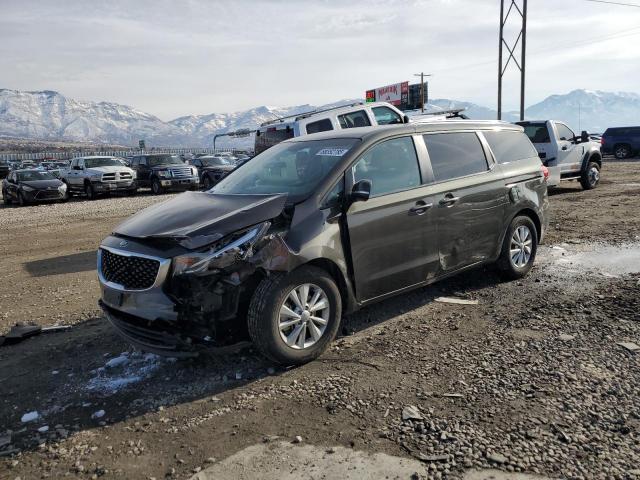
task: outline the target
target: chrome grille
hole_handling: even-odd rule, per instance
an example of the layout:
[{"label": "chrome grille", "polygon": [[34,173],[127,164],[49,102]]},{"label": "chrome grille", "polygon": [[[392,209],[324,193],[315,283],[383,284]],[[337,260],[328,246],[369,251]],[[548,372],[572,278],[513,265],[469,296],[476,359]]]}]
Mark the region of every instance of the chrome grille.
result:
[{"label": "chrome grille", "polygon": [[102,175],[102,181],[115,181],[116,177],[116,174],[114,173],[106,173]]},{"label": "chrome grille", "polygon": [[127,172],[119,172],[119,179],[122,180],[128,180],[132,179],[132,177],[131,173]]},{"label": "chrome grille", "polygon": [[190,167],[174,167],[170,169],[171,175],[172,177],[177,178],[187,178],[192,176],[191,169]]},{"label": "chrome grille", "polygon": [[142,257],[119,255],[105,249],[101,249],[101,265],[100,265],[102,277],[107,281],[117,284],[128,290],[142,290],[150,288],[154,285],[160,265],[160,261]]}]

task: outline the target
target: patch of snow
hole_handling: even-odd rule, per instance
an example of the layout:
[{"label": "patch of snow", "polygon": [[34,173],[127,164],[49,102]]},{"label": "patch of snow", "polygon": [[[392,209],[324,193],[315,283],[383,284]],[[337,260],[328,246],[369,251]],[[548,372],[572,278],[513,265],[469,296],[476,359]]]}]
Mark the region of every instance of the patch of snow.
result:
[{"label": "patch of snow", "polygon": [[41,433],[45,433],[48,432],[49,428],[48,424],[37,429],[37,431]]},{"label": "patch of snow", "polygon": [[21,417],[21,422],[25,423],[33,421],[39,418],[39,414],[37,411],[33,411],[25,414]]},{"label": "patch of snow", "polygon": [[94,375],[89,381],[86,386],[86,390],[99,393],[105,395],[111,395],[126,387],[144,380],[149,377],[164,364],[170,362],[166,362],[158,356],[150,353],[144,354],[126,352],[108,361],[104,366],[93,371]]},{"label": "patch of snow", "polygon": [[104,417],[104,416],[106,412],[103,410],[99,410],[95,412],[91,415],[92,420],[93,419],[98,419]]}]

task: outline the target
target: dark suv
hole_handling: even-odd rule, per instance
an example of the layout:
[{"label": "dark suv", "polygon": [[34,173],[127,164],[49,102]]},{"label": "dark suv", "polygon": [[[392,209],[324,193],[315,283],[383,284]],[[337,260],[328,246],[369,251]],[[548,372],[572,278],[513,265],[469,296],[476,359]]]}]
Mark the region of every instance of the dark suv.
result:
[{"label": "dark suv", "polygon": [[254,157],[207,192],[189,192],[142,211],[120,224],[100,245],[97,263],[102,295],[100,303],[108,319],[125,338],[144,349],[169,355],[192,355],[202,348],[226,345],[248,338],[270,359],[287,365],[307,362],[318,356],[335,337],[343,314],[397,294],[420,287],[480,265],[495,263],[507,278],[516,279],[529,273],[548,223],[547,170],[521,127],[499,122],[469,122],[465,121],[351,129],[314,134],[285,141]]},{"label": "dark suv", "polygon": [[154,194],[161,194],[168,190],[193,190],[199,188],[199,179],[197,169],[188,165],[181,161],[178,157],[167,154],[145,154],[133,156],[130,167],[137,172],[137,183],[139,187],[150,187]]},{"label": "dark suv", "polygon": [[640,125],[633,127],[624,127],[608,128],[601,137],[601,151],[605,154],[612,154],[618,159],[626,159],[632,157],[640,152]]},{"label": "dark suv", "polygon": [[216,184],[237,167],[236,163],[232,160],[224,156],[212,155],[207,155],[193,159],[191,162],[198,170],[203,187],[207,190]]}]

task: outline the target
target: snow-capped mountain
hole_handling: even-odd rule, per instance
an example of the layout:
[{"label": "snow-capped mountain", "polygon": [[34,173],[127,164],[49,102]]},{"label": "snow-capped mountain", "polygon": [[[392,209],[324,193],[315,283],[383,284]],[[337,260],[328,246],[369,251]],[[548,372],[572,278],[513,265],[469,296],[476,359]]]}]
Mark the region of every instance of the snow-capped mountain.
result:
[{"label": "snow-capped mountain", "polygon": [[[211,146],[214,135],[242,128],[254,128],[264,121],[315,109],[359,101],[355,100],[346,100],[319,107],[307,104],[288,107],[276,107],[264,106],[233,113],[214,113],[206,115],[186,116],[166,122],[152,115],[127,106],[108,102],[81,102],[52,91],[42,91],[32,92],[0,89],[0,135],[23,138],[101,142],[135,146],[139,139],[145,139],[148,146]],[[582,90],[576,90],[564,95],[553,95],[526,110],[526,119],[556,119],[566,122],[577,131],[603,132],[609,126],[640,125],[640,95],[633,93],[617,93]],[[473,119],[496,119],[495,110],[472,103],[446,99],[435,99],[428,105],[429,110],[465,108],[465,114]],[[253,138],[235,139],[220,137],[215,146],[250,147]],[[503,116],[504,120],[515,121],[518,117],[517,113],[507,112]]]},{"label": "snow-capped mountain", "polygon": [[557,119],[565,122],[576,131],[585,130],[595,133],[601,133],[609,127],[640,125],[640,95],[635,93],[580,90],[575,90],[565,95],[553,95],[541,102],[526,109],[525,114],[528,119]]},{"label": "snow-capped mountain", "polygon": [[108,102],[83,102],[68,98],[54,91],[42,91],[32,92],[0,89],[0,134],[8,136],[45,139],[89,140],[107,143],[134,144],[141,138],[170,138],[181,133],[172,126],[154,116],[127,106]]}]

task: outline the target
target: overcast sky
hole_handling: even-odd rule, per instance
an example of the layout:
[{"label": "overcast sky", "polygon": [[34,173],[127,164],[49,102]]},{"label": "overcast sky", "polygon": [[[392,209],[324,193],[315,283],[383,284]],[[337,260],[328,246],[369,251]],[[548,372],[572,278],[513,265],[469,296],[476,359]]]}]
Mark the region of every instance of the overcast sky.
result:
[{"label": "overcast sky", "polygon": [[[421,70],[434,75],[430,80],[431,97],[470,101],[496,108],[499,0],[323,0],[188,0],[70,1],[0,0],[0,87],[24,90],[55,90],[75,99],[124,103],[168,120],[182,115],[237,111],[261,105],[321,104],[347,98],[363,97],[366,89],[410,79]],[[581,0],[529,0],[527,75],[527,106],[551,95],[581,88],[640,92],[640,8],[609,5]],[[519,80],[514,76],[505,83],[505,108],[518,108]]]}]

